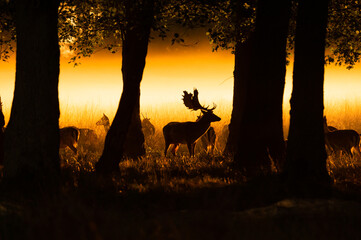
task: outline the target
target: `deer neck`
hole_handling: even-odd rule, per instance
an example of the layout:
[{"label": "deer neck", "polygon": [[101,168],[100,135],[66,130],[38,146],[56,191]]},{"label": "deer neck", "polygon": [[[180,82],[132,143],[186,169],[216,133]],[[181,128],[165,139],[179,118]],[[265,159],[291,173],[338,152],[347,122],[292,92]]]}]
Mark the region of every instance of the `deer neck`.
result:
[{"label": "deer neck", "polygon": [[110,128],[110,125],[106,124],[103,125],[106,132],[108,132]]},{"label": "deer neck", "polygon": [[211,122],[206,120],[202,118],[200,119],[195,123],[198,125],[199,129],[202,133],[202,134],[207,131],[210,126],[210,124]]}]

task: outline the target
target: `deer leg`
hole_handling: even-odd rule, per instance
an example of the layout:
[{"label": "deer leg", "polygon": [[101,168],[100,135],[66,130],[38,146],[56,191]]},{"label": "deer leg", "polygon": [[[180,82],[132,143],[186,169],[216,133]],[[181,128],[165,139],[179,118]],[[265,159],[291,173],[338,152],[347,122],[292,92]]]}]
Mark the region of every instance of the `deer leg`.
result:
[{"label": "deer leg", "polygon": [[190,155],[191,158],[192,156],[192,144],[191,143],[187,143],[188,150]]},{"label": "deer leg", "polygon": [[178,149],[180,145],[181,144],[174,144],[172,150],[171,150],[174,156],[175,156]]},{"label": "deer leg", "polygon": [[353,147],[355,150],[355,151],[360,158],[361,154],[360,149],[358,145],[357,145]]},{"label": "deer leg", "polygon": [[69,147],[76,155],[77,153],[77,147],[76,149],[73,145],[69,145]]},{"label": "deer leg", "polygon": [[192,155],[194,158],[194,154],[195,144],[197,143],[193,143],[191,146]]},{"label": "deer leg", "polygon": [[166,142],[165,144],[165,148],[164,155],[166,158],[167,151],[169,147],[170,144]]},{"label": "deer leg", "polygon": [[215,146],[214,142],[212,145],[211,143],[211,149],[210,147],[211,154],[213,154]]},{"label": "deer leg", "polygon": [[344,151],[346,154],[347,155],[351,157],[353,157],[352,150],[352,146],[351,148],[347,148],[341,151],[342,153]]}]

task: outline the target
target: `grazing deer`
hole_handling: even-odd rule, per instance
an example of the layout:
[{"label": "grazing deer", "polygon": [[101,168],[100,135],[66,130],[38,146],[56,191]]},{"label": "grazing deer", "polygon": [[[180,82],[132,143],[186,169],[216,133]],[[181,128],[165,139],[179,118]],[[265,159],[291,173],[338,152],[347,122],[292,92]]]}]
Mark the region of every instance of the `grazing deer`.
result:
[{"label": "grazing deer", "polygon": [[94,130],[86,128],[78,128],[79,132],[78,146],[79,145],[85,147],[94,149],[97,148],[97,145],[99,141],[98,137]]},{"label": "grazing deer", "polygon": [[164,153],[165,157],[170,144],[173,144],[173,148],[171,150],[174,156],[178,149],[180,144],[187,144],[188,149],[190,156],[194,156],[194,150],[196,142],[210,127],[211,122],[220,121],[221,119],[212,112],[217,107],[215,106],[210,109],[201,105],[200,104],[198,98],[198,90],[194,88],[194,93],[189,93],[186,91],[184,91],[183,100],[184,105],[188,108],[192,110],[200,110],[203,114],[198,121],[192,122],[171,122],[166,125],[163,129],[163,133],[165,141],[165,149]]},{"label": "grazing deer", "polygon": [[79,131],[77,128],[73,127],[66,127],[59,129],[60,140],[60,144],[59,148],[64,148],[69,147],[76,155],[77,153],[77,148],[79,137]]},{"label": "grazing deer", "polygon": [[154,125],[150,122],[150,118],[147,118],[143,116],[143,119],[141,125],[142,125],[142,129],[143,133],[146,138],[151,136],[155,134],[155,129]]},{"label": "grazing deer", "polygon": [[361,156],[359,145],[360,143],[360,135],[354,130],[338,130],[330,131],[327,125],[327,120],[325,116],[324,118],[324,124],[325,142],[327,149],[332,152],[343,152],[351,156],[352,156],[352,154],[351,149],[355,149],[356,152]]},{"label": "grazing deer", "polygon": [[[208,153],[210,152],[212,155],[215,147],[216,135],[215,131],[213,127],[210,127],[206,132],[200,139],[202,147],[205,151],[207,153]],[[197,122],[203,116],[201,115],[197,117]]]},{"label": "grazing deer", "polygon": [[329,132],[335,131],[338,130],[338,129],[332,126],[327,126]]},{"label": "grazing deer", "polygon": [[110,122],[108,117],[103,113],[103,117],[97,122],[96,123],[97,126],[101,126],[101,125],[103,126],[106,133],[109,131],[110,127]]}]

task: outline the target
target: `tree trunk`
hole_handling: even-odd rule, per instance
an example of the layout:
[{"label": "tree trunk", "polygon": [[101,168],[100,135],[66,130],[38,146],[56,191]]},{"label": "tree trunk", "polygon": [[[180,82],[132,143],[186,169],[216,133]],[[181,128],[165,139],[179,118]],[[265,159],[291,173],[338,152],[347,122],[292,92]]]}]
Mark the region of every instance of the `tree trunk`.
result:
[{"label": "tree trunk", "polygon": [[[119,163],[124,156],[126,144],[131,145],[132,149],[139,141],[144,149],[144,136],[141,130],[139,111],[140,85],[142,78],[148,46],[149,37],[153,19],[153,10],[154,4],[153,0],[145,1],[136,1],[130,0],[126,2],[126,17],[129,22],[124,33],[122,57],[123,91],[120,101],[119,106],[114,119],[106,137],[103,153],[96,166],[96,171],[102,174],[106,174],[119,170]],[[128,136],[132,136],[134,140],[127,142],[127,133],[129,132]],[[131,134],[134,128],[137,130],[136,136]],[[135,152],[139,151],[139,147],[135,147]],[[131,130],[130,126],[134,126]],[[133,119],[133,125],[131,124]]]},{"label": "tree trunk", "polygon": [[2,106],[1,97],[0,99],[0,165],[3,165],[4,159],[4,145],[3,147],[4,141],[4,133],[5,119],[2,110]]},{"label": "tree trunk", "polygon": [[145,142],[144,135],[142,131],[142,128],[140,116],[140,105],[139,100],[141,99],[137,98],[136,106],[133,112],[130,125],[128,131],[124,145],[124,157],[135,158],[135,159],[145,155],[145,151],[144,142]]},{"label": "tree trunk", "polygon": [[235,48],[235,57],[234,78],[233,101],[231,120],[229,126],[229,134],[227,140],[226,146],[223,154],[233,156],[236,150],[240,128],[240,124],[244,110],[244,105],[246,93],[245,92],[247,84],[245,80],[250,78],[247,75],[250,65],[249,59],[250,59],[253,40],[250,36],[243,44],[241,41],[237,41]]},{"label": "tree trunk", "polygon": [[30,184],[34,183],[45,184],[56,182],[60,174],[59,151],[59,126],[58,122],[59,116],[58,84],[59,70],[59,50],[57,26],[57,14],[59,1],[53,0],[41,0],[35,1],[15,0],[15,16],[17,43],[15,88],[10,119],[5,132],[5,150],[4,177],[11,181]]},{"label": "tree trunk", "polygon": [[[280,169],[285,157],[283,130],[282,107],[286,68],[286,45],[290,11],[290,1],[286,0],[273,2],[265,0],[259,0],[257,7],[256,31],[251,36],[249,40],[250,47],[245,46],[243,51],[236,51],[237,54],[248,52],[249,67],[240,66],[235,66],[235,81],[242,81],[238,86],[244,87],[236,93],[245,95],[237,98],[241,101],[238,116],[239,120],[238,140],[236,146],[234,159],[236,167],[246,170],[246,173],[250,176],[258,175],[262,165],[270,169],[271,158]],[[240,64],[246,62],[247,56],[236,56],[236,63]],[[238,62],[237,59],[243,59]]]},{"label": "tree trunk", "polygon": [[293,76],[293,90],[291,100],[290,123],[290,127],[288,139],[287,156],[286,175],[290,185],[298,185],[310,186],[320,183],[329,183],[329,177],[326,168],[326,161],[327,157],[325,149],[323,126],[323,107],[324,60],[325,48],[325,41],[328,11],[328,0],[319,0],[316,5],[312,0],[299,1],[297,18],[294,69]]}]

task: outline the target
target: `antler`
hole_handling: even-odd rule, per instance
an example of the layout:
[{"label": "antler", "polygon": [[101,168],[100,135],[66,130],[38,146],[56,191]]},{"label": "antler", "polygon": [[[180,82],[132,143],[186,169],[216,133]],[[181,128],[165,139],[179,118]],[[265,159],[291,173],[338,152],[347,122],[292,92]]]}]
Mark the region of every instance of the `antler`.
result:
[{"label": "antler", "polygon": [[191,93],[186,92],[188,91],[183,91],[184,95],[183,96],[183,102],[186,107],[192,110],[197,110],[199,109],[207,111],[213,110],[215,107],[211,109],[207,109],[209,108],[203,106],[199,103],[198,94],[198,90],[196,89],[194,89],[193,94]]},{"label": "antler", "polygon": [[212,111],[218,106],[214,103],[213,104],[213,107],[210,109],[207,110]]}]

